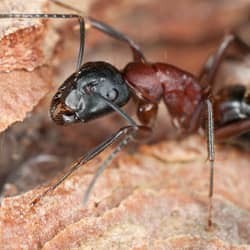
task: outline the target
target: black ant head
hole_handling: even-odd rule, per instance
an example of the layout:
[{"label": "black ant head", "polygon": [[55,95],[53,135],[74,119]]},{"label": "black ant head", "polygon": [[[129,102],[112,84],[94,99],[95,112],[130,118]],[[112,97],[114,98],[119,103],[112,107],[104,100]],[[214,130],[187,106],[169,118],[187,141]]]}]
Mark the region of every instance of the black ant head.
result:
[{"label": "black ant head", "polygon": [[105,62],[90,62],[83,65],[79,71],[71,75],[60,87],[52,100],[50,112],[52,118],[57,124],[62,125],[80,122],[86,122],[108,113],[112,111],[109,105],[101,98],[93,94],[96,93],[111,101],[117,105],[122,106],[128,102],[130,96],[128,87],[122,77],[121,73],[114,67],[112,65]]}]

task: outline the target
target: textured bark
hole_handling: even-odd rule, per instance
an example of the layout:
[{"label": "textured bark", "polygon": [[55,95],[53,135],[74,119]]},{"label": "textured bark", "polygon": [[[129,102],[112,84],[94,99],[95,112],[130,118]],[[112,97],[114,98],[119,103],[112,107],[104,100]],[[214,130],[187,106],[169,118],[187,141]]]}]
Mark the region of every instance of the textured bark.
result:
[{"label": "textured bark", "polygon": [[15,122],[21,121],[25,118],[27,113],[33,110],[34,106],[36,106],[43,97],[47,94],[51,87],[50,86],[51,71],[46,67],[40,68],[32,72],[18,71],[7,73],[0,73],[0,92],[3,93],[0,102],[0,131],[4,130],[11,124]]},{"label": "textured bark", "polygon": [[[34,68],[43,64],[50,58],[56,38],[51,31],[50,40],[46,40],[47,29],[45,20],[31,19],[24,19],[20,20],[16,19],[1,19],[0,32],[0,45],[1,49],[0,54],[0,71],[11,71],[15,69],[25,69],[30,71],[34,69]],[[6,13],[25,13],[44,12],[47,8],[48,0],[40,0],[33,3],[29,3],[25,1],[15,0],[7,1],[5,0],[0,2],[0,11]]]},{"label": "textured bark", "polygon": [[[0,87],[2,95],[0,102],[0,113],[1,117],[0,124],[0,131],[4,130],[11,124],[24,119],[27,113],[31,111],[48,92],[51,87],[50,80],[51,82],[52,72],[50,68],[43,67],[41,70],[37,67],[47,64],[49,59],[51,59],[58,38],[54,31],[48,29],[45,21],[34,19],[26,19],[22,20],[14,19],[1,19],[0,26]],[[0,2],[0,10],[4,13],[21,13],[44,12],[47,8],[48,0],[41,0],[30,3],[26,1],[16,0],[7,1],[5,0]],[[34,71],[29,73],[28,71]]]},{"label": "textured bark", "polygon": [[1,249],[148,249],[176,249],[180,248],[195,249],[248,249],[250,245],[249,237],[250,233],[250,197],[247,191],[250,187],[249,154],[242,152],[230,147],[217,147],[216,155],[215,192],[213,216],[215,225],[212,231],[206,231],[207,220],[208,166],[205,161],[206,157],[204,140],[192,137],[182,142],[172,141],[150,146],[142,146],[138,152],[132,155],[124,153],[112,163],[99,180],[86,207],[82,205],[83,194],[96,168],[103,160],[107,152],[96,158],[68,179],[54,191],[45,197],[34,207],[30,207],[30,201],[45,189],[35,189],[20,196],[3,199],[0,211]]}]

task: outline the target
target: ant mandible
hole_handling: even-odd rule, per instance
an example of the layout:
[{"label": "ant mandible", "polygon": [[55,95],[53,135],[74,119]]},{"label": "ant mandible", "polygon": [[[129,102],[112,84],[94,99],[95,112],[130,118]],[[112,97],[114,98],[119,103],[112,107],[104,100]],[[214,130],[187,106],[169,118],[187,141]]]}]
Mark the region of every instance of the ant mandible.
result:
[{"label": "ant mandible", "polygon": [[[128,126],[122,128],[74,163],[67,173],[54,184],[50,185],[42,194],[33,200],[32,205],[36,204],[45,195],[53,190],[78,168],[95,157],[109,146],[118,141],[118,144],[97,170],[84,195],[85,204],[97,179],[118,152],[141,132],[152,133],[150,125],[155,120],[159,101],[163,100],[174,122],[178,126],[186,133],[192,133],[205,125],[205,120],[202,114],[207,110],[207,124],[208,158],[210,165],[209,207],[208,226],[212,227],[212,203],[214,175],[214,138],[223,139],[250,131],[249,106],[249,98],[237,99],[237,102],[247,104],[240,111],[235,106],[230,98],[230,91],[213,107],[212,103],[213,97],[214,80],[219,67],[230,45],[237,44],[240,48],[249,50],[249,46],[239,39],[236,34],[231,33],[225,37],[212,58],[212,62],[206,63],[199,77],[193,75],[172,65],[164,63],[148,63],[138,45],[128,37],[104,23],[89,17],[84,17],[80,11],[56,0],[50,0],[56,4],[73,11],[78,14],[58,14],[44,13],[38,14],[26,13],[0,14],[0,18],[75,18],[79,20],[80,28],[80,48],[78,54],[76,71],[60,86],[51,103],[50,114],[53,121],[59,125],[67,125],[79,122],[86,122],[115,111],[128,122]],[[99,30],[118,40],[127,43],[133,52],[133,62],[127,64],[121,72],[111,64],[104,62],[89,62],[82,65],[85,39],[85,23],[90,26]],[[138,125],[132,118],[120,108],[127,103],[132,95],[138,101],[137,116],[142,125]],[[233,117],[239,118],[236,123],[231,123]],[[216,115],[215,124],[216,129],[214,132],[214,110]],[[246,119],[240,119],[243,112]],[[225,105],[227,108],[225,113]]]}]

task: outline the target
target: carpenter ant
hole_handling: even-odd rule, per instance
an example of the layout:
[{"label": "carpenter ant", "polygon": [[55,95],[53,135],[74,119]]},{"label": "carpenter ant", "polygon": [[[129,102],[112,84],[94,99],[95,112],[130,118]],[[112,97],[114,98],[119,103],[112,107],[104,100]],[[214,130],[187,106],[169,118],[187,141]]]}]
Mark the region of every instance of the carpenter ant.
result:
[{"label": "carpenter ant", "polygon": [[[118,152],[141,132],[152,133],[151,124],[155,120],[159,101],[163,100],[175,124],[186,133],[192,133],[207,124],[208,152],[208,158],[210,162],[210,179],[209,198],[210,202],[209,209],[208,226],[212,227],[212,209],[214,158],[214,136],[219,139],[223,139],[249,131],[250,127],[249,111],[250,105],[248,97],[239,99],[238,95],[234,95],[235,89],[228,89],[224,92],[218,94],[220,99],[217,98],[213,108],[212,102],[218,96],[213,96],[214,80],[219,67],[230,45],[235,44],[244,49],[249,50],[249,46],[238,38],[236,34],[230,34],[225,37],[212,58],[212,63],[206,63],[199,77],[195,76],[172,65],[164,63],[148,63],[138,45],[126,36],[107,25],[90,17],[83,17],[81,12],[56,0],[52,2],[79,14],[0,14],[0,18],[78,18],[80,25],[80,48],[77,63],[77,69],[59,88],[52,100],[50,111],[52,120],[59,125],[67,125],[79,122],[86,122],[115,111],[128,122],[128,126],[122,128],[95,148],[76,161],[68,172],[54,184],[49,186],[40,196],[33,200],[32,205],[36,204],[40,199],[59,185],[78,168],[93,158],[109,146],[118,140],[118,144],[109,156],[100,166],[88,187],[84,197],[84,204],[88,199],[89,195],[97,179]],[[110,64],[105,62],[89,62],[82,65],[84,46],[85,22],[90,26],[128,44],[133,52],[134,61],[126,65],[124,69],[120,71]],[[137,116],[142,125],[138,124],[120,108],[127,103],[132,95],[138,101]],[[202,114],[207,110],[207,123]],[[241,105],[241,109],[237,109],[237,105]],[[214,132],[214,120],[216,129]],[[215,120],[212,114],[215,113]],[[241,90],[241,96],[244,91]],[[244,113],[244,119],[241,118]]]}]

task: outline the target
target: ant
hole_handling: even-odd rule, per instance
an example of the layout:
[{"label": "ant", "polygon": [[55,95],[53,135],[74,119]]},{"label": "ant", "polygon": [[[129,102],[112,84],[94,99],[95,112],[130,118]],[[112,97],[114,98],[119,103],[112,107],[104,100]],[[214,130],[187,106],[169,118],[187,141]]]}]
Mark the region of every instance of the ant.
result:
[{"label": "ant", "polygon": [[[250,47],[234,33],[226,35],[212,58],[205,65],[198,78],[175,66],[165,63],[151,63],[147,61],[137,44],[128,37],[104,23],[90,17],[84,17],[80,11],[56,0],[51,1],[78,14],[38,14],[26,13],[0,14],[0,18],[77,18],[80,25],[80,48],[78,54],[76,71],[61,85],[51,101],[50,114],[53,121],[59,125],[68,125],[79,122],[87,122],[114,111],[127,121],[128,126],[123,127],[99,145],[77,160],[71,167],[66,174],[59,179],[56,183],[51,185],[39,196],[32,201],[33,206],[48,193],[52,191],[81,166],[92,159],[112,144],[119,142],[108,157],[103,162],[96,172],[84,195],[84,203],[86,203],[96,181],[114,157],[133,139],[140,139],[140,133],[147,134],[153,133],[151,126],[156,118],[159,101],[163,100],[173,120],[174,124],[188,134],[196,132],[200,128],[207,127],[208,157],[210,164],[210,175],[208,227],[212,228],[212,206],[215,156],[214,147],[214,139],[223,140],[250,131],[250,105],[249,96],[243,86],[225,89],[217,95],[213,95],[215,77],[229,47],[234,44],[243,50],[250,51]],[[133,54],[133,62],[128,63],[121,72],[108,62],[89,62],[82,65],[85,39],[85,25],[92,27],[108,35],[129,45]],[[137,124],[132,118],[121,109],[129,100],[133,96],[138,103],[137,115],[141,125]],[[207,121],[202,114],[207,110]]]}]

